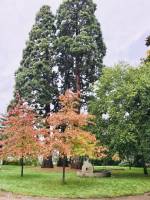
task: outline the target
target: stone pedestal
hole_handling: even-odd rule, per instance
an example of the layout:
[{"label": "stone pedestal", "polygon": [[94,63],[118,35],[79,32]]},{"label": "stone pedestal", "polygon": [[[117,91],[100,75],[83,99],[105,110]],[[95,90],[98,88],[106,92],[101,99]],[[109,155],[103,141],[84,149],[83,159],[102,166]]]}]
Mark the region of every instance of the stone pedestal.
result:
[{"label": "stone pedestal", "polygon": [[83,176],[87,177],[85,176],[92,177],[93,177],[93,172],[94,170],[92,164],[87,160],[88,161],[84,161],[82,168],[82,170],[77,172],[78,177],[79,176],[80,176],[84,177]]},{"label": "stone pedestal", "polygon": [[84,177],[109,177],[111,176],[111,172],[106,170],[105,171],[95,172],[94,173],[94,169],[91,163],[87,160],[88,161],[84,161],[82,168],[82,170],[77,172],[77,176]]}]

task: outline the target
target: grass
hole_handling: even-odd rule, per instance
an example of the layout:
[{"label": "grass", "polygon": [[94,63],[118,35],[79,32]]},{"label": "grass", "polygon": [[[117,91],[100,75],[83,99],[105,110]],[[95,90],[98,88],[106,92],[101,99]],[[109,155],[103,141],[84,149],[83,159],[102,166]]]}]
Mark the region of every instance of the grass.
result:
[{"label": "grass", "polygon": [[7,191],[19,194],[35,196],[61,197],[76,198],[92,198],[111,197],[141,194],[146,192],[150,192],[150,177],[145,177],[143,174],[143,170],[139,168],[133,168],[131,171],[127,168],[120,168],[116,167],[108,168],[112,170],[112,178],[81,178],[77,177],[75,172],[68,172],[66,175],[67,184],[63,185],[61,183],[61,179],[62,175],[61,172],[50,172],[47,170],[42,170],[39,168],[25,167],[25,174],[23,178],[20,177],[20,167],[16,166],[2,166],[2,169],[0,169],[0,191]]}]

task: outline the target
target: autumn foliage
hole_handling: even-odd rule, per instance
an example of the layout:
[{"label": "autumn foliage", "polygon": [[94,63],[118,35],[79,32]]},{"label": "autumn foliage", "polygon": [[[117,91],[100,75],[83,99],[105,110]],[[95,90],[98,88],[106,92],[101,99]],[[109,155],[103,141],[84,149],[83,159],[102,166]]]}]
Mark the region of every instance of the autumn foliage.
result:
[{"label": "autumn foliage", "polygon": [[[23,159],[31,157],[38,157],[38,155],[42,155],[46,158],[55,151],[59,152],[59,154],[65,161],[65,158],[75,156],[87,156],[91,158],[97,157],[102,158],[106,157],[106,153],[107,149],[104,147],[99,145],[94,135],[84,129],[88,124],[92,124],[92,120],[94,116],[77,112],[78,108],[80,99],[78,94],[67,90],[64,95],[59,96],[59,100],[61,105],[61,109],[56,113],[51,114],[46,120],[49,128],[38,129],[36,121],[36,115],[28,105],[19,100],[16,106],[13,107],[9,112],[5,122],[4,123],[4,128],[2,132],[3,138],[5,138],[3,141],[1,154],[0,157],[5,158],[10,156],[17,159],[21,159],[22,163],[22,171],[21,176],[23,176]],[[41,140],[41,136],[45,139]]]},{"label": "autumn foliage", "polygon": [[38,141],[38,133],[39,133],[35,126],[36,118],[36,117],[33,111],[26,104],[21,101],[19,101],[17,105],[8,112],[8,117],[7,115],[6,120],[4,123],[4,128],[2,132],[3,138],[5,138],[3,141],[2,145],[2,149],[0,157],[5,158],[12,157],[17,159],[33,157],[37,157],[40,148],[40,144]]},{"label": "autumn foliage", "polygon": [[78,94],[74,93],[69,90],[65,91],[65,95],[60,95],[59,100],[61,105],[61,109],[56,113],[54,113],[48,117],[47,122],[49,124],[50,128],[45,137],[45,146],[44,151],[43,151],[45,156],[48,156],[51,151],[52,154],[53,150],[58,150],[60,154],[60,155],[69,157],[72,156],[88,156],[92,158],[97,156],[101,158],[106,156],[105,152],[106,150],[107,149],[101,146],[99,148],[95,135],[94,135],[87,131],[83,130],[84,126],[88,125],[94,116],[86,114],[78,113],[78,107],[79,101]]},{"label": "autumn foliage", "polygon": [[42,148],[44,157],[48,157],[51,152],[52,155],[53,151],[58,151],[60,156],[63,158],[63,183],[65,183],[65,160],[67,157],[78,156],[87,156],[91,158],[96,157],[102,158],[107,157],[105,153],[107,149],[105,147],[99,146],[95,136],[89,132],[83,129],[83,127],[87,126],[91,121],[91,119],[95,117],[94,116],[86,114],[79,113],[78,109],[79,105],[79,101],[80,101],[78,93],[74,93],[69,90],[67,90],[64,95],[60,95],[59,100],[61,105],[61,109],[56,113],[51,114],[46,120],[49,125],[49,130],[45,132],[45,139],[43,145],[44,148]]}]

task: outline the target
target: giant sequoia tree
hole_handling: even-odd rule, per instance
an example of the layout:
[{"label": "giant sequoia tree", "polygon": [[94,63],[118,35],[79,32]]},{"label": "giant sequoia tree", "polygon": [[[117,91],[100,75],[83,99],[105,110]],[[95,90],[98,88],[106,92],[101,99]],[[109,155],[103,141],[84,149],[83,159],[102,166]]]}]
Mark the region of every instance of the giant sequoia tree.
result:
[{"label": "giant sequoia tree", "polygon": [[50,109],[49,107],[50,102],[55,104],[56,97],[57,93],[56,80],[56,74],[53,68],[53,47],[52,43],[55,36],[54,17],[50,10],[50,6],[43,6],[37,14],[35,22],[29,35],[29,39],[26,44],[26,47],[23,52],[23,57],[19,68],[16,73],[16,80],[15,91],[19,92],[19,93],[29,104],[33,105],[36,110],[44,111],[45,113],[49,113]]},{"label": "giant sequoia tree", "polygon": [[68,89],[72,89],[74,91],[80,91],[84,98],[81,98],[85,100],[88,94],[90,84],[97,80],[101,72],[102,65],[102,61],[106,51],[105,45],[104,45],[101,31],[99,22],[97,20],[94,14],[96,10],[96,6],[92,0],[65,0],[60,6],[57,12],[56,19],[57,37],[55,41],[56,61],[57,67],[58,65],[59,76],[61,80],[61,91],[63,92]]},{"label": "giant sequoia tree", "polygon": [[35,23],[29,35],[29,39],[23,52],[23,57],[19,68],[16,74],[16,85],[15,90],[18,91],[23,98],[37,109],[44,110],[47,114],[50,110],[49,108],[50,100],[56,109],[56,99],[58,95],[57,84],[59,80],[60,92],[62,93],[67,89],[71,89],[74,91],[80,91],[85,102],[89,93],[90,84],[97,80],[101,72],[103,58],[105,54],[106,50],[103,40],[99,22],[97,20],[94,14],[96,9],[96,6],[92,0],[67,0],[61,4],[56,15],[56,23],[55,22],[54,17],[50,10],[49,6],[43,6],[37,14]]},{"label": "giant sequoia tree", "polygon": [[[87,102],[87,98],[89,94],[90,84],[97,80],[101,72],[103,58],[105,54],[106,50],[103,40],[100,25],[95,16],[96,6],[92,0],[66,0],[61,4],[56,16],[56,20],[50,10],[49,6],[43,6],[37,14],[35,23],[29,35],[29,39],[23,52],[23,57],[19,68],[16,73],[16,78],[15,93],[18,91],[22,98],[35,108],[35,110],[39,110],[41,114],[47,115],[50,111],[50,104],[53,105],[54,111],[56,111],[58,107],[58,100],[57,102],[58,93],[63,93],[68,89],[80,92],[81,94],[82,103]],[[57,82],[60,87],[58,92]]]}]

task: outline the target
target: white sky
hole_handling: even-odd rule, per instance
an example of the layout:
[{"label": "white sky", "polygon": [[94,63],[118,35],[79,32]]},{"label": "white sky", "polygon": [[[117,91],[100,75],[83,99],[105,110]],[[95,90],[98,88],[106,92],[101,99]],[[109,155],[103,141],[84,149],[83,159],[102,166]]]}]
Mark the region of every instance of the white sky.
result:
[{"label": "white sky", "polygon": [[[149,10],[150,6],[150,0],[94,0],[97,4],[97,10],[96,14],[101,24],[101,28],[103,33],[104,40],[106,44],[107,48],[107,55],[104,60],[105,65],[112,65],[120,61],[126,61],[134,65],[139,63],[140,60],[145,54],[146,49],[145,44],[145,37],[150,34],[150,26],[149,22],[150,18],[150,14]],[[22,51],[25,46],[25,42],[28,38],[28,33],[30,32],[31,28],[34,23],[35,15],[42,5],[47,4],[51,6],[54,13],[62,1],[63,0],[0,0],[0,113],[5,112],[7,106],[9,102],[12,98],[14,82],[14,72],[18,69],[22,54]]]}]

